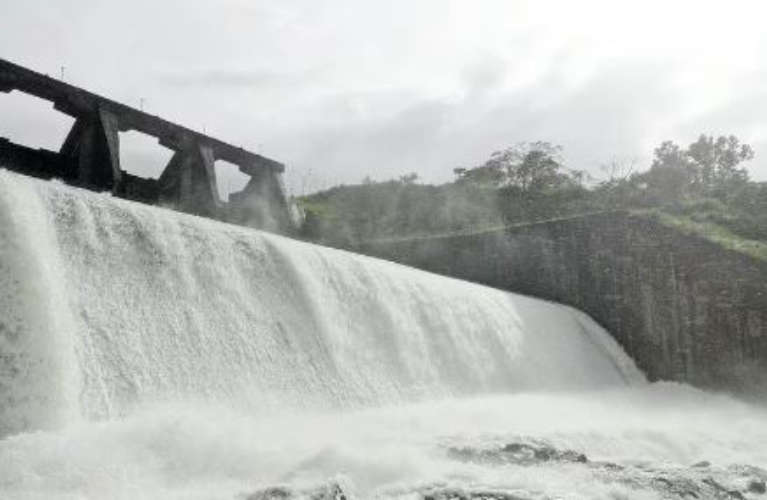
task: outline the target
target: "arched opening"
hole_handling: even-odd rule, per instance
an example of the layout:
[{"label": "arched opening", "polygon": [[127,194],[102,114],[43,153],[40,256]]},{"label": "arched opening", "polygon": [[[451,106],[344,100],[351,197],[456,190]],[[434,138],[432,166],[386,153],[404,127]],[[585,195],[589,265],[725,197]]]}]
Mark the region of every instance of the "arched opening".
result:
[{"label": "arched opening", "polygon": [[240,171],[237,165],[221,160],[217,160],[214,165],[219,196],[220,199],[225,202],[229,200],[229,195],[234,192],[239,192],[244,188],[250,179],[250,177]]},{"label": "arched opening", "polygon": [[133,130],[119,133],[120,145],[120,165],[122,170],[139,177],[153,179],[158,179],[173,155],[173,151],[159,144],[156,138],[137,131]]},{"label": "arched opening", "polygon": [[51,151],[58,152],[74,122],[73,118],[52,108],[51,102],[31,95],[16,91],[8,93],[0,93],[0,116],[4,117],[0,123],[0,137],[8,139],[14,143],[36,149],[42,148]]}]

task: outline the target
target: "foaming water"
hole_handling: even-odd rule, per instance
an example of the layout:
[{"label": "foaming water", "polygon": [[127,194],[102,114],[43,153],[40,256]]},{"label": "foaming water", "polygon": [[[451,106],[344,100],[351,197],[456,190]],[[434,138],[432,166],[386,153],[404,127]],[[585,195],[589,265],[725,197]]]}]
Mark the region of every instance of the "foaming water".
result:
[{"label": "foaming water", "polygon": [[433,488],[514,493],[523,498],[665,498],[651,487],[609,475],[610,468],[554,461],[530,465],[465,462],[452,457],[449,450],[469,446],[486,449],[535,438],[561,449],[574,449],[586,455],[590,463],[639,464],[655,463],[663,474],[705,460],[721,466],[737,463],[767,466],[767,412],[730,399],[672,385],[656,385],[643,387],[568,393],[538,393],[455,399],[401,406],[323,414],[291,414],[278,417],[255,417],[219,408],[193,406],[149,408],[119,420],[70,426],[64,431],[23,434],[0,441],[0,485],[9,497],[68,498],[82,495],[88,498],[242,498],[277,486],[300,497],[303,490],[310,497],[320,486],[335,482],[351,498],[416,498]]},{"label": "foaming water", "polygon": [[[767,423],[763,409],[675,385],[650,385],[609,335],[584,314],[566,307],[434,275],[382,261],[11,174],[0,172],[0,498],[333,498],[339,496],[416,498],[448,491],[495,491],[527,498],[665,498],[644,463],[656,464],[682,482],[698,473],[683,468],[702,459],[718,464],[766,465]],[[725,472],[705,469],[708,478]]]}]

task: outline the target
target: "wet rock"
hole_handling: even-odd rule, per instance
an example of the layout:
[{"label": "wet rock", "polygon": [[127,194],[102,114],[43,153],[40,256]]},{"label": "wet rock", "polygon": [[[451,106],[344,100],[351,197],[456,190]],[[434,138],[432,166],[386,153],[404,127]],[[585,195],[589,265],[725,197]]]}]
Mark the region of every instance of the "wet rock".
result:
[{"label": "wet rock", "polygon": [[293,491],[283,487],[271,487],[253,493],[247,496],[245,500],[285,500],[293,498]]},{"label": "wet rock", "polygon": [[713,489],[721,493],[725,496],[736,499],[741,500],[745,499],[742,493],[736,490],[732,490],[725,487],[713,479],[711,478],[705,478],[702,482],[709,485],[713,487]]},{"label": "wet rock", "polygon": [[[664,462],[634,461],[617,463],[604,461],[589,461],[585,454],[572,450],[560,449],[543,440],[520,437],[520,439],[493,447],[447,447],[448,456],[453,459],[491,467],[535,466],[556,469],[563,466],[581,467],[584,472],[591,475],[595,484],[619,485],[631,491],[646,493],[665,499],[738,500],[753,499],[760,495],[767,494],[767,470],[749,465],[735,464],[724,467],[713,465],[708,461],[702,461],[686,466]],[[465,486],[460,489],[443,488],[438,490],[420,491],[422,498],[430,500],[545,500],[560,498],[544,491],[487,492],[480,487],[475,490]],[[634,498],[630,494],[624,498]]]},{"label": "wet rock", "polygon": [[[610,462],[588,461],[581,463],[556,461],[564,452],[542,442],[532,440],[528,442],[513,442],[500,447],[487,449],[468,448],[452,448],[456,458],[490,466],[525,466],[534,465],[555,469],[563,465],[570,467],[581,467],[583,471],[591,473],[594,484],[613,485],[623,489],[613,497],[629,499],[648,496],[668,500],[752,500],[767,492],[767,471],[758,467],[736,464],[725,467],[697,464],[682,466],[669,463],[635,462],[618,464]],[[441,484],[418,489],[415,497],[427,500],[552,500],[560,498],[571,498],[566,495],[572,492],[572,498],[586,498],[577,495],[575,491],[530,491],[522,489],[502,490],[488,490],[487,485],[464,485],[458,486]],[[520,457],[527,457],[519,463]]]},{"label": "wet rock", "polygon": [[309,496],[311,500],[347,500],[347,496],[342,489],[337,483],[332,483],[320,489],[319,489]]},{"label": "wet rock", "polygon": [[444,488],[440,489],[432,489],[421,493],[422,500],[530,500],[530,497],[522,496],[513,493],[497,491],[479,490],[467,490],[455,488]]},{"label": "wet rock", "polygon": [[591,462],[593,466],[600,467],[608,470],[617,471],[621,471],[625,469],[625,467],[621,465],[611,462]]},{"label": "wet rock", "polygon": [[570,450],[559,450],[545,443],[537,442],[516,442],[507,444],[500,448],[493,448],[487,449],[468,447],[448,447],[448,456],[454,459],[462,461],[501,465],[507,464],[530,465],[546,462],[564,462],[587,463],[588,459],[585,454]]},{"label": "wet rock", "polygon": [[287,500],[298,499],[321,500],[349,500],[341,487],[336,483],[329,484],[306,490],[296,490],[280,486],[266,488],[253,493],[244,498],[247,500]]},{"label": "wet rock", "polygon": [[649,489],[663,493],[674,498],[706,498],[702,493],[700,486],[693,480],[683,477],[668,475],[652,477],[647,485],[651,487],[646,489]]},{"label": "wet rock", "polygon": [[767,491],[767,483],[763,480],[750,480],[748,487],[748,492],[758,494],[765,494]]}]

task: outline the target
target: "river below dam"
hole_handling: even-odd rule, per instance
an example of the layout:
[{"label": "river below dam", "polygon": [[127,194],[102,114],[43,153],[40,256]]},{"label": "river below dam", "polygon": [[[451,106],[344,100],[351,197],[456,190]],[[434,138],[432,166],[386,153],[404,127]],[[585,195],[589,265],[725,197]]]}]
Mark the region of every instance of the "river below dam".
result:
[{"label": "river below dam", "polygon": [[760,405],[671,383],[649,383],[610,335],[586,315],[572,308],[430,274],[387,262],[22,176],[0,171],[0,499],[204,499],[369,498],[534,499],[767,498],[767,410]]}]

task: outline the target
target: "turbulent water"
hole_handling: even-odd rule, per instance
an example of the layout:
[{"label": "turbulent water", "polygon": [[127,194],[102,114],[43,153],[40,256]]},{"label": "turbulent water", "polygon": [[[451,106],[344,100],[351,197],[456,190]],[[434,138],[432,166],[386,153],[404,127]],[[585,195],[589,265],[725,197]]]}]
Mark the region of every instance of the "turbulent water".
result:
[{"label": "turbulent water", "polygon": [[758,407],[674,385],[650,385],[608,334],[585,315],[573,309],[430,274],[389,263],[0,171],[0,498],[266,498],[475,497],[481,493],[496,498],[676,498],[683,493],[760,495],[761,467],[767,465],[767,412]]}]

